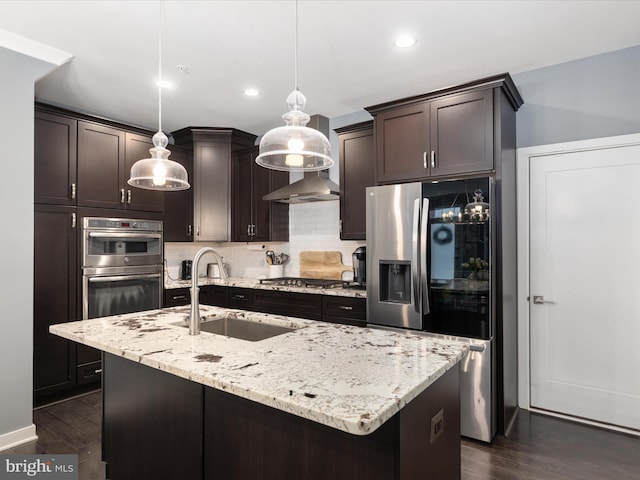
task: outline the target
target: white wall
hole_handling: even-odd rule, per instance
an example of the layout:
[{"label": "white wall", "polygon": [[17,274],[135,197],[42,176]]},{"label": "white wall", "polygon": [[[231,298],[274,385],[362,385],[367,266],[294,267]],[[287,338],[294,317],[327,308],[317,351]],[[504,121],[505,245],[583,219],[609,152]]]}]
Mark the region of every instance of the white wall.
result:
[{"label": "white wall", "polygon": [[36,433],[32,421],[33,289],[33,200],[34,170],[33,166],[34,92],[34,81],[53,68],[50,64],[0,46],[0,70],[2,74],[2,83],[0,87],[0,144],[2,148],[0,164],[3,174],[3,182],[0,191],[0,204],[4,205],[3,211],[2,246],[0,250],[0,263],[3,269],[0,296],[1,313],[0,358],[0,450],[33,438]]}]

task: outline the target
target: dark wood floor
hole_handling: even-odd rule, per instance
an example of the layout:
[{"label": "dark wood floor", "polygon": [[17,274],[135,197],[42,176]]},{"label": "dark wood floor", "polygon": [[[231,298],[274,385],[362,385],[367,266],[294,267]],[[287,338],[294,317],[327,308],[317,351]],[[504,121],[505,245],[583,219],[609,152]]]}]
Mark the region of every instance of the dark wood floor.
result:
[{"label": "dark wood floor", "polygon": [[[462,441],[462,480],[640,480],[640,437],[621,434],[538,414],[521,411],[509,438],[497,437],[491,445],[469,440]],[[67,401],[39,408],[34,411],[34,422],[37,427],[38,440],[3,452],[3,454],[20,453],[77,453],[79,457],[79,479],[84,480],[105,480],[104,466],[101,461],[100,438],[101,392],[94,392]]]}]

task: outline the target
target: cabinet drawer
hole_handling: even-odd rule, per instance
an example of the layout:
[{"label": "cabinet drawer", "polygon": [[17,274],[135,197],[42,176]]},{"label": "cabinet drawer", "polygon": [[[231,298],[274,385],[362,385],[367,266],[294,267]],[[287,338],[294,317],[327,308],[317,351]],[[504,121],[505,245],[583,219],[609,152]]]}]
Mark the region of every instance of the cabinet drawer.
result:
[{"label": "cabinet drawer", "polygon": [[[322,320],[330,322],[362,326],[366,325],[366,299],[362,298],[358,298],[334,296],[329,296],[323,295],[322,300]],[[345,321],[337,321],[341,319]]]},{"label": "cabinet drawer", "polygon": [[83,385],[100,381],[101,377],[102,370],[102,366],[101,361],[97,361],[81,365],[77,367],[77,385]]},{"label": "cabinet drawer", "polygon": [[187,288],[179,288],[177,289],[166,289],[164,292],[164,308],[173,307],[187,305],[190,303],[190,290]]},{"label": "cabinet drawer", "polygon": [[321,295],[290,292],[273,291],[257,289],[253,291],[254,295],[254,310],[262,312],[303,318],[317,320],[321,320]]},{"label": "cabinet drawer", "polygon": [[253,298],[252,289],[245,288],[229,287],[228,292],[228,303],[229,307],[234,308],[253,310]]}]

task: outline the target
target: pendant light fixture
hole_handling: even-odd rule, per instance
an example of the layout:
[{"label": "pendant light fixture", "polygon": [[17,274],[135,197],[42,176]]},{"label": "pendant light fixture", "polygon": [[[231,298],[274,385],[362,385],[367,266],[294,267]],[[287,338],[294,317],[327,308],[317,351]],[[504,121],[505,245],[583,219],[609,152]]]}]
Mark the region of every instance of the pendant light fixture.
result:
[{"label": "pendant light fixture", "polygon": [[162,115],[162,34],[164,27],[164,10],[162,2],[160,2],[160,20],[158,72],[158,132],[153,136],[152,140],[154,147],[149,150],[151,158],[139,160],[132,166],[130,174],[129,185],[143,189],[165,191],[178,191],[190,188],[186,169],[180,164],[167,158],[172,154],[166,147],[168,143],[168,138],[162,131],[161,119]]},{"label": "pendant light fixture", "polygon": [[295,29],[294,90],[287,98],[287,104],[290,111],[282,116],[286,126],[277,127],[265,133],[261,140],[259,148],[259,154],[256,159],[256,163],[266,168],[284,171],[318,171],[330,168],[334,163],[330,155],[330,144],[328,139],[319,131],[306,126],[310,119],[309,115],[303,112],[306,105],[306,98],[298,89],[298,0],[295,4]]}]

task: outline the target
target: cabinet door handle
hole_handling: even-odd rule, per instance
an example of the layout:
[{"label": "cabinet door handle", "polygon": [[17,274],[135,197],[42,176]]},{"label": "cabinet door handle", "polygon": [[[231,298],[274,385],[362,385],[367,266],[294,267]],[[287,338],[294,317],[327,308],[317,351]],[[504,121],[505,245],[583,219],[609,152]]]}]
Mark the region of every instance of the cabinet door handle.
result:
[{"label": "cabinet door handle", "polygon": [[173,301],[182,300],[186,300],[186,295],[174,295],[176,296],[172,296],[171,298]]},{"label": "cabinet door handle", "polygon": [[76,185],[77,184],[73,183],[71,185],[71,199],[75,199],[76,198],[77,190]]},{"label": "cabinet door handle", "polygon": [[339,309],[348,311],[352,311],[353,309],[353,307],[351,306],[346,306],[342,305],[338,307],[340,308]]},{"label": "cabinet door handle", "polygon": [[339,233],[342,233],[343,231],[343,221],[341,218],[339,221]]},{"label": "cabinet door handle", "polygon": [[98,369],[97,368],[94,372],[94,374],[98,374],[102,373],[102,368]]},{"label": "cabinet door handle", "polygon": [[71,216],[71,228],[74,229],[76,228],[77,220],[77,218],[76,213],[72,213]]},{"label": "cabinet door handle", "polygon": [[132,198],[132,194],[131,190],[127,190],[127,203],[130,204],[131,204]]},{"label": "cabinet door handle", "polygon": [[251,226],[249,223],[247,226],[247,236],[249,236],[250,238],[251,234]]},{"label": "cabinet door handle", "polygon": [[235,300],[244,300],[246,299],[246,295],[237,294],[233,294],[232,297]]},{"label": "cabinet door handle", "polygon": [[120,203],[124,204],[125,202],[125,189],[121,189],[120,192],[121,196],[120,197]]},{"label": "cabinet door handle", "polygon": [[431,168],[435,168],[436,166],[435,161],[435,157],[436,155],[434,150],[432,150],[430,155],[431,159]]},{"label": "cabinet door handle", "polygon": [[423,165],[424,169],[426,169],[428,168],[427,163],[427,151],[423,152]]},{"label": "cabinet door handle", "polygon": [[192,225],[188,225],[187,230],[187,236],[192,236]]},{"label": "cabinet door handle", "polygon": [[256,235],[256,225],[254,224],[252,224],[252,231],[251,235],[254,236]]},{"label": "cabinet door handle", "polygon": [[200,236],[200,227],[199,225],[196,229],[196,236]]}]

